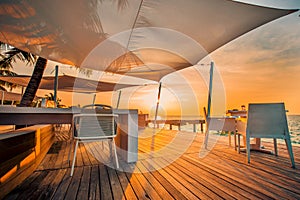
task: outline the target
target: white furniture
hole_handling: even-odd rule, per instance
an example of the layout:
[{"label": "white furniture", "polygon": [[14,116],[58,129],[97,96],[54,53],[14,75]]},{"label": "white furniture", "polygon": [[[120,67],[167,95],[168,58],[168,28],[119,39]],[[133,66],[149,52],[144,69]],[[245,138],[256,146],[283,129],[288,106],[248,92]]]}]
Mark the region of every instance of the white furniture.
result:
[{"label": "white furniture", "polygon": [[[236,120],[236,132],[234,138],[235,136],[235,149],[237,148],[239,154],[240,152],[240,137],[242,134],[243,138],[246,138],[246,122],[240,120]],[[236,144],[236,134],[238,138],[238,144]],[[245,143],[244,144],[245,146]]]},{"label": "white furniture", "polygon": [[[285,108],[284,103],[263,103],[259,104],[249,104],[248,111],[248,115],[246,133],[246,139],[247,159],[250,164],[250,138],[274,138],[274,145],[275,155],[278,155],[277,148],[277,144],[276,139],[284,139],[286,144],[291,161],[292,167],[295,168],[295,164],[290,137],[287,121]],[[261,144],[256,144],[259,145]]]},{"label": "white furniture", "polygon": [[204,112],[206,127],[204,143],[205,144],[205,148],[207,148],[208,142],[209,133],[211,130],[220,131],[228,131],[229,139],[229,145],[231,145],[231,132],[235,132],[236,131],[235,124],[235,118],[223,117],[211,117],[207,116],[205,107],[204,110]]},{"label": "white furniture", "polygon": [[[44,108],[22,107],[0,107],[0,125],[15,125],[38,124],[72,124],[73,115],[80,114],[82,109],[75,107],[66,109],[64,108]],[[116,144],[121,150],[120,154],[125,161],[129,163],[136,162],[138,158],[138,109],[114,109],[112,113],[118,115],[117,122],[117,135],[115,139]]]},{"label": "white furniture", "polygon": [[73,174],[76,157],[79,142],[84,142],[104,140],[110,140],[112,149],[114,151],[114,155],[117,169],[119,166],[116,147],[114,138],[116,137],[116,125],[115,118],[118,116],[114,114],[107,114],[87,113],[77,114],[73,116],[73,125],[72,123],[73,136],[75,143],[75,147],[71,171],[71,177]]}]

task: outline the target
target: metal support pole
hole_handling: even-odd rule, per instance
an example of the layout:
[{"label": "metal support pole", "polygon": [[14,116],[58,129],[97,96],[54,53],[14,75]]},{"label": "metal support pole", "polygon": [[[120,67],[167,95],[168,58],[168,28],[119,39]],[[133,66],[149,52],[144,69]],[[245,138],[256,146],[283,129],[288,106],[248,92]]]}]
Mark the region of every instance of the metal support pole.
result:
[{"label": "metal support pole", "polygon": [[211,62],[210,71],[209,87],[208,100],[207,115],[207,117],[210,117],[211,113],[211,102],[212,96],[213,80],[213,76],[214,66],[214,62]]},{"label": "metal support pole", "polygon": [[56,65],[55,68],[55,74],[54,89],[54,104],[56,108],[57,106],[57,97],[58,83],[58,65]]},{"label": "metal support pole", "polygon": [[94,93],[92,103],[94,106],[96,98],[96,93]]},{"label": "metal support pole", "polygon": [[4,103],[4,91],[2,91],[2,94],[1,105],[5,104]]},{"label": "metal support pole", "polygon": [[156,128],[157,123],[157,119],[159,104],[161,92],[161,87],[162,83],[160,82],[159,84],[158,95],[156,107],[155,114],[154,124],[154,128]]},{"label": "metal support pole", "polygon": [[118,94],[118,98],[116,108],[117,110],[119,107],[121,95],[121,89]]}]

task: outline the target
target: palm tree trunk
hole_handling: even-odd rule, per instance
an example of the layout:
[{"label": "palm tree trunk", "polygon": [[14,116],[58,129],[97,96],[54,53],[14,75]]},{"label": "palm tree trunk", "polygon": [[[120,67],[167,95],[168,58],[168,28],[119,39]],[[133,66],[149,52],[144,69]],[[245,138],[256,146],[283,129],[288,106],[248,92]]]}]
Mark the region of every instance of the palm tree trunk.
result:
[{"label": "palm tree trunk", "polygon": [[32,105],[32,101],[33,101],[40,84],[45,69],[47,64],[47,59],[40,57],[39,57],[35,65],[33,73],[27,87],[26,88],[24,95],[23,95],[19,106],[22,107],[29,107]]}]

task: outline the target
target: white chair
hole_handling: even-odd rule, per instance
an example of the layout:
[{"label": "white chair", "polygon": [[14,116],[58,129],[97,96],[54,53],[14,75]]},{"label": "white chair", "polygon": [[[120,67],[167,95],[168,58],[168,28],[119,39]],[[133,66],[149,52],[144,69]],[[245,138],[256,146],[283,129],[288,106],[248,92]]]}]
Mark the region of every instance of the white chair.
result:
[{"label": "white chair", "polygon": [[274,138],[274,145],[275,155],[278,155],[276,139],[284,139],[286,144],[291,161],[292,167],[295,168],[295,164],[290,137],[287,121],[285,108],[284,103],[264,103],[260,104],[249,104],[248,111],[248,115],[246,133],[246,139],[247,159],[250,164],[250,138]]},{"label": "white chair", "polygon": [[[240,152],[240,146],[241,148],[240,141],[240,136],[243,136],[243,138],[246,138],[246,122],[240,120],[236,120],[236,132],[234,138],[235,136],[235,149],[237,148],[239,154]],[[236,135],[238,138],[238,144],[236,144]],[[245,139],[244,141],[244,146],[245,144]]]},{"label": "white chair", "polygon": [[73,116],[73,122],[72,127],[73,133],[73,137],[76,143],[75,144],[74,154],[72,164],[71,173],[71,177],[73,174],[74,168],[78,146],[79,142],[83,142],[103,140],[110,140],[114,151],[114,155],[117,169],[119,166],[117,155],[116,147],[114,139],[116,136],[116,125],[115,118],[118,116],[107,111],[106,113],[99,113],[92,109],[84,109],[83,114],[77,114]]},{"label": "white chair", "polygon": [[235,118],[219,117],[208,117],[206,111],[205,106],[204,109],[204,116],[206,125],[205,140],[204,139],[205,148],[207,148],[209,133],[211,130],[218,131],[228,131],[229,141],[229,147],[231,144],[231,132],[235,132],[236,131],[235,124]]}]

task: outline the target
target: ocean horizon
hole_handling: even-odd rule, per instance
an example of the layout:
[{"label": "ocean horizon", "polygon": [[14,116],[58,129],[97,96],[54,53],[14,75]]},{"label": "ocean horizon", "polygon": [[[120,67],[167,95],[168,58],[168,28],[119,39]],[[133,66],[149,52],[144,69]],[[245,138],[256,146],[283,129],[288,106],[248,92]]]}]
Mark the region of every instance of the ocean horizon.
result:
[{"label": "ocean horizon", "polygon": [[[295,144],[300,145],[300,115],[287,115],[288,125],[290,133],[291,139],[291,141],[293,145]],[[204,119],[204,117],[200,115],[201,116],[191,115],[186,116],[172,115],[174,116],[169,116],[165,117],[162,119],[160,120],[187,120],[200,119]],[[181,125],[181,131],[184,131],[193,132],[193,125],[191,124]],[[196,131],[199,132],[201,132],[200,128],[200,124],[196,126]],[[168,129],[169,127],[168,125],[164,127],[161,124],[160,128],[164,128]],[[178,128],[177,126],[173,126],[172,129],[174,130],[178,130]],[[278,140],[278,142],[283,142],[283,140]],[[205,129],[205,124],[204,127]]]},{"label": "ocean horizon", "polygon": [[[300,145],[300,115],[287,115],[288,125],[290,133],[291,139],[293,145]],[[178,116],[173,115],[175,116],[169,116],[161,120],[186,120],[205,119],[201,116],[197,116],[193,115],[187,116]],[[181,131],[193,132],[193,124],[187,124],[181,126]],[[2,133],[13,129],[13,126],[9,125],[1,125],[0,128],[0,134]],[[160,128],[164,128],[167,129],[169,128],[168,124],[166,127],[163,123],[162,125],[161,123]],[[201,132],[200,125],[197,125],[196,127],[196,131],[199,132]],[[173,126],[172,129],[174,130],[178,130],[178,128],[177,126]],[[204,124],[204,128],[205,130],[205,126]],[[280,139],[279,142],[281,141]]]}]

